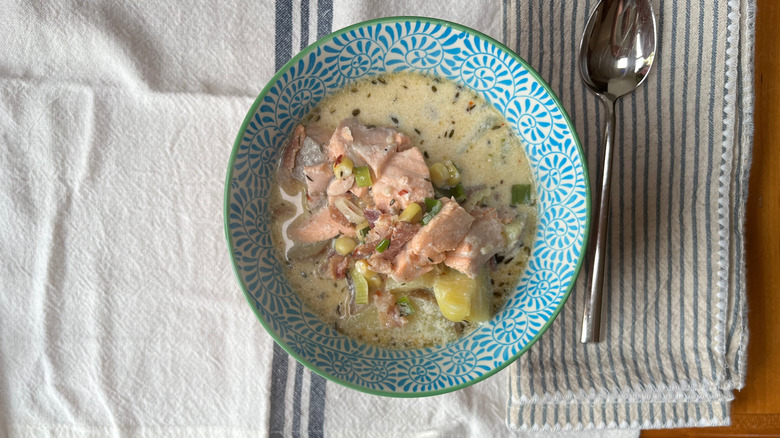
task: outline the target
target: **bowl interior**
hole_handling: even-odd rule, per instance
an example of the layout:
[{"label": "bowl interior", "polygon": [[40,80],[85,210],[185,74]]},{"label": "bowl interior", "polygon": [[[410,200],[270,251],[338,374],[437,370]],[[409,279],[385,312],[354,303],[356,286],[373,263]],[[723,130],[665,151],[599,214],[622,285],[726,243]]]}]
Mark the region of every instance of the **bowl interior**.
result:
[{"label": "bowl interior", "polygon": [[[225,221],[227,240],[236,274],[249,303],[266,329],[285,350],[317,373],[346,386],[376,394],[399,396],[433,395],[458,389],[494,374],[525,352],[543,333],[563,306],[579,271],[588,230],[590,203],[587,172],[581,147],[562,105],[543,81],[522,59],[491,38],[457,24],[416,17],[397,17],[369,21],[338,31],[305,49],[279,71],[260,94],[245,119],[235,143],[228,168],[225,197]],[[413,350],[389,350],[366,345],[337,333],[306,308],[284,278],[279,255],[271,242],[267,197],[279,152],[298,121],[328,94],[364,76],[403,70],[416,71],[451,79],[477,91],[504,115],[526,150],[537,185],[538,224],[534,246],[528,265],[518,282],[514,295],[493,319],[465,337],[444,346]]]}]

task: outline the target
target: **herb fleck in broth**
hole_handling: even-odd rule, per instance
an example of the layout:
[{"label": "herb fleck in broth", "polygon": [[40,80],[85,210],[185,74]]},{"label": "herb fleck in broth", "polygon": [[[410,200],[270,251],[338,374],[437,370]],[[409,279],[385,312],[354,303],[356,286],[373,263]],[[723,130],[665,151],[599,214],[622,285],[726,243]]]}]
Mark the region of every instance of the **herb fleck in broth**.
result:
[{"label": "herb fleck in broth", "polygon": [[[418,148],[426,165],[451,162],[458,171],[463,192],[458,195],[453,187],[436,191],[436,195],[451,194],[465,210],[477,212],[495,209],[513,220],[500,232],[507,238],[512,232],[515,244],[510,251],[500,252],[484,264],[489,265],[490,310],[493,315],[511,294],[527,262],[536,227],[536,207],[534,202],[513,205],[513,186],[534,186],[530,167],[519,141],[511,132],[501,114],[473,91],[454,82],[413,73],[395,73],[366,79],[353,84],[322,101],[302,122],[311,139],[318,133],[319,141],[305,143],[296,159],[296,167],[306,153],[328,155],[328,139],[346,119],[355,118],[368,129],[379,127],[390,128],[408,136],[412,147]],[[447,343],[475,329],[480,322],[453,322],[444,317],[429,286],[392,292],[385,287],[406,283],[385,279],[378,291],[372,285],[368,305],[355,306],[354,293],[345,279],[330,279],[323,268],[333,255],[334,237],[321,242],[303,244],[291,238],[292,231],[318,214],[319,209],[327,207],[308,196],[307,186],[314,183],[313,177],[299,172],[298,178],[289,178],[280,170],[277,186],[271,191],[270,206],[274,219],[272,233],[275,245],[285,257],[285,275],[306,305],[326,323],[344,334],[370,344],[399,349],[416,348]],[[387,328],[382,325],[377,307],[383,295],[389,293],[397,300],[406,323],[399,327]],[[384,208],[392,214],[403,216],[404,205],[393,199]],[[346,229],[338,232],[350,236],[360,246],[361,235]],[[374,181],[368,196],[379,186],[372,167],[371,177]],[[454,271],[438,263],[433,272]],[[349,273],[356,262],[347,255]],[[353,200],[362,208],[365,203],[353,195]]]}]

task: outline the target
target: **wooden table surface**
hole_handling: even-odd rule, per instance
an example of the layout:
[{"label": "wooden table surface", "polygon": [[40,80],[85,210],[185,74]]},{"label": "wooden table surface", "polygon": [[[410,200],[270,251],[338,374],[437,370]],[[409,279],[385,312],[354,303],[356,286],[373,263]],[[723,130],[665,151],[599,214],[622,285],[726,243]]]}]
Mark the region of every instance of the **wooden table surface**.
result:
[{"label": "wooden table surface", "polygon": [[732,408],[732,427],[642,431],[643,437],[780,436],[780,193],[780,87],[780,36],[775,27],[780,20],[780,0],[758,0],[756,18],[754,140],[746,223],[746,259],[749,337],[746,386],[736,393]]}]

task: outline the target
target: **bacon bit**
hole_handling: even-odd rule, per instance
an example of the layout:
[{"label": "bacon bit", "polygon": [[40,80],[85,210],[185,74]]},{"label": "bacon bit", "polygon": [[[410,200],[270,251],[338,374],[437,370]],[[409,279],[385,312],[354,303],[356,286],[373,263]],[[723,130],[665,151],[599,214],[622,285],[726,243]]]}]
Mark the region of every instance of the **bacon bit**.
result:
[{"label": "bacon bit", "polygon": [[402,190],[398,192],[398,196],[403,196],[407,194],[408,192],[409,194],[408,190],[404,190],[406,189]]}]

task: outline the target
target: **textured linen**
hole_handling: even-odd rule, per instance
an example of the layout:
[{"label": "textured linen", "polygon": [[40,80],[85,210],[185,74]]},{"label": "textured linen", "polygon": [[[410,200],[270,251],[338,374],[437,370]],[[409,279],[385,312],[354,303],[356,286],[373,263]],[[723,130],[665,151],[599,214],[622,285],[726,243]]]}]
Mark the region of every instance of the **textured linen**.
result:
[{"label": "textured linen", "polygon": [[[388,15],[426,15],[460,22],[499,39],[528,33],[510,29],[506,13],[514,7],[499,0],[484,3],[408,1],[382,2],[332,0],[237,2],[197,1],[179,5],[146,1],[118,3],[0,2],[0,159],[0,436],[85,437],[121,436],[210,437],[275,436],[518,436],[506,427],[509,369],[463,391],[424,399],[390,399],[359,393],[325,381],[287,356],[264,331],[245,302],[232,272],[225,246],[222,210],[225,170],[234,138],[250,104],[275,71],[301,48],[332,31],[358,21]],[[638,431],[595,431],[590,436],[638,436]],[[749,114],[732,125],[749,140]],[[561,432],[553,437],[587,436],[581,433]],[[564,90],[582,91],[577,81]],[[749,141],[744,142],[743,157],[749,157]],[[734,195],[745,197],[746,183]],[[523,432],[520,436],[548,436]],[[746,103],[752,93],[745,87]]]},{"label": "textured linen", "polygon": [[225,172],[233,141],[248,108],[274,72],[298,50],[334,29],[381,15],[414,14],[438,16],[469,25],[501,38],[501,3],[476,11],[465,1],[446,11],[431,2],[404,2],[380,7],[369,2],[306,2],[199,2],[176,5],[155,2],[99,3],[0,3],[0,159],[0,436],[69,437],[138,436],[150,437],[333,436],[499,436],[511,434],[505,424],[508,371],[464,391],[423,400],[391,399],[362,394],[330,383],[299,365],[274,344],[250,310],[233,275],[225,243],[222,210]]},{"label": "textured linen", "polygon": [[[568,304],[539,343],[511,367],[509,425],[522,430],[704,426],[729,425],[729,406],[734,390],[744,386],[747,337],[743,245],[743,230],[752,137],[752,75],[753,1],[727,1],[654,2],[659,45],[651,75],[641,89],[618,102],[610,227],[605,285],[604,342],[584,345],[578,341],[585,294],[586,274],[581,274]],[[588,157],[592,181],[599,180],[603,109],[599,101],[582,87],[574,60],[586,20],[596,1],[575,0],[566,6],[542,1],[504,2],[506,41],[541,72],[570,112]]]}]

